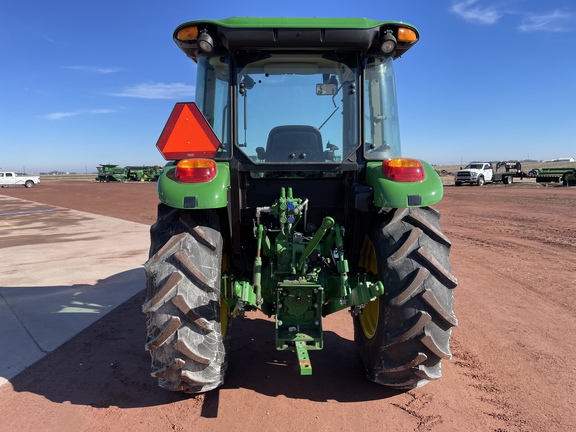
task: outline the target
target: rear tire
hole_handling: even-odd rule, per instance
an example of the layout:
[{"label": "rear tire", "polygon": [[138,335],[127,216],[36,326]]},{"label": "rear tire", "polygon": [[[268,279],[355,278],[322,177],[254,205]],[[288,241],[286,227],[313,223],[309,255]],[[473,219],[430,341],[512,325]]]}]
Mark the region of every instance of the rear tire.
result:
[{"label": "rear tire", "polygon": [[370,273],[377,274],[385,289],[385,294],[367,304],[363,312],[354,318],[354,329],[355,339],[368,379],[382,385],[399,389],[409,389],[422,386],[441,376],[441,360],[451,358],[449,343],[452,328],[458,324],[453,312],[453,289],[457,284],[457,280],[451,273],[449,254],[451,243],[440,230],[440,214],[431,208],[414,208],[410,209],[394,209],[374,224],[365,240],[359,264]]},{"label": "rear tire", "polygon": [[27,188],[31,188],[35,186],[35,185],[34,181],[30,180],[27,180],[25,183],[25,187]]},{"label": "rear tire", "polygon": [[157,377],[159,386],[169,390],[190,393],[198,393],[211,390],[223,384],[227,364],[225,341],[228,330],[228,310],[225,303],[220,300],[220,290],[223,243],[218,216],[213,211],[180,211],[160,204],[157,222],[151,227],[151,242],[150,257],[145,266],[147,281],[147,299],[142,309],[147,316],[147,337],[146,348],[152,357],[152,376]]}]

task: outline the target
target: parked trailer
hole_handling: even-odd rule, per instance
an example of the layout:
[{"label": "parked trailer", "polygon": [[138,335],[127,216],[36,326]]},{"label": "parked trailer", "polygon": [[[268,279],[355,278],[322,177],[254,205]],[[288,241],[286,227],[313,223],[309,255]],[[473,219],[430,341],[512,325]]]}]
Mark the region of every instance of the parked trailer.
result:
[{"label": "parked trailer", "polygon": [[535,177],[537,183],[542,183],[544,182],[548,183],[552,182],[561,183],[564,185],[568,185],[570,176],[571,177],[576,169],[573,167],[555,167],[551,168],[539,168],[531,170],[529,174],[531,177]]},{"label": "parked trailer", "polygon": [[530,175],[522,170],[522,164],[518,161],[503,161],[496,164],[496,172],[500,171],[502,167],[506,173],[510,173],[514,177],[522,179]]}]

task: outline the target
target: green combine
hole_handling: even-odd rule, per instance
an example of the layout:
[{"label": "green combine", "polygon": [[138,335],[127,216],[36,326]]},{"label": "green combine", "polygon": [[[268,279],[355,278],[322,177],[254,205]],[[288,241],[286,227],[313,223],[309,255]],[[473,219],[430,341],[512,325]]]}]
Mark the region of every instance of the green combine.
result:
[{"label": "green combine", "polygon": [[115,164],[102,164],[97,167],[98,174],[96,180],[100,182],[123,181],[127,181],[127,177],[126,168]]},{"label": "green combine", "polygon": [[451,243],[440,227],[440,213],[431,207],[443,198],[442,182],[433,168],[422,160],[402,158],[393,63],[419,40],[417,28],[401,22],[348,19],[232,18],[219,21],[192,21],[179,26],[173,34],[177,46],[197,65],[195,103],[177,103],[156,145],[168,161],[158,181],[159,206],[157,220],[151,228],[150,257],[146,264],[147,298],[142,308],[147,317],[147,348],[152,358],[152,373],[162,388],[189,393],[205,392],[224,384],[233,319],[255,310],[275,319],[276,349],[294,351],[294,368],[302,375],[313,374],[313,351],[323,349],[323,317],[341,311],[348,310],[358,352],[369,380],[400,390],[421,386],[441,376],[441,360],[451,358],[449,339],[457,320],[453,312],[453,290],[457,284],[449,259]]},{"label": "green combine", "polygon": [[159,166],[127,166],[125,167],[113,164],[102,164],[97,167],[98,174],[96,180],[100,182],[109,182],[114,181],[125,182],[130,181],[143,182],[147,181],[156,182],[160,176],[163,168]]}]

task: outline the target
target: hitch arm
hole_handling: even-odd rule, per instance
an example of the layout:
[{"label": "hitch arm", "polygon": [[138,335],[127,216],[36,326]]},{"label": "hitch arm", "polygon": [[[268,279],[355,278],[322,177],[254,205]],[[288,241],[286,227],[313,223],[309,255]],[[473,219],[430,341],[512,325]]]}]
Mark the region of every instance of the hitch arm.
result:
[{"label": "hitch arm", "polygon": [[306,247],[299,260],[298,267],[298,271],[300,272],[303,270],[305,262],[312,252],[322,239],[328,230],[334,226],[335,222],[333,218],[326,216],[323,220],[321,225],[315,234]]}]

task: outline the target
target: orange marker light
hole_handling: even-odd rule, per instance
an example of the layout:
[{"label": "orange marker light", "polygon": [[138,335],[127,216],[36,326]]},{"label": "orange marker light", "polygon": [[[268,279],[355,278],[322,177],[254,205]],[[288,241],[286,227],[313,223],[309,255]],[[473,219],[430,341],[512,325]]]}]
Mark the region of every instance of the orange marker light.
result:
[{"label": "orange marker light", "polygon": [[397,39],[402,42],[415,42],[419,39],[418,38],[415,31],[411,29],[403,27],[399,27],[398,30],[398,35]]},{"label": "orange marker light", "polygon": [[425,178],[425,174],[423,166],[420,160],[403,158],[399,158],[395,159],[390,159],[383,161],[382,167],[384,175],[391,180],[399,182],[412,182],[421,181]]},{"label": "orange marker light", "polygon": [[212,180],[216,174],[216,163],[210,159],[186,159],[178,162],[176,166],[175,179],[180,182],[187,183],[200,183]]},{"label": "orange marker light", "polygon": [[178,40],[185,41],[195,40],[198,38],[199,30],[198,32],[198,27],[194,26],[190,27],[186,27],[178,31],[177,36],[176,36]]}]

